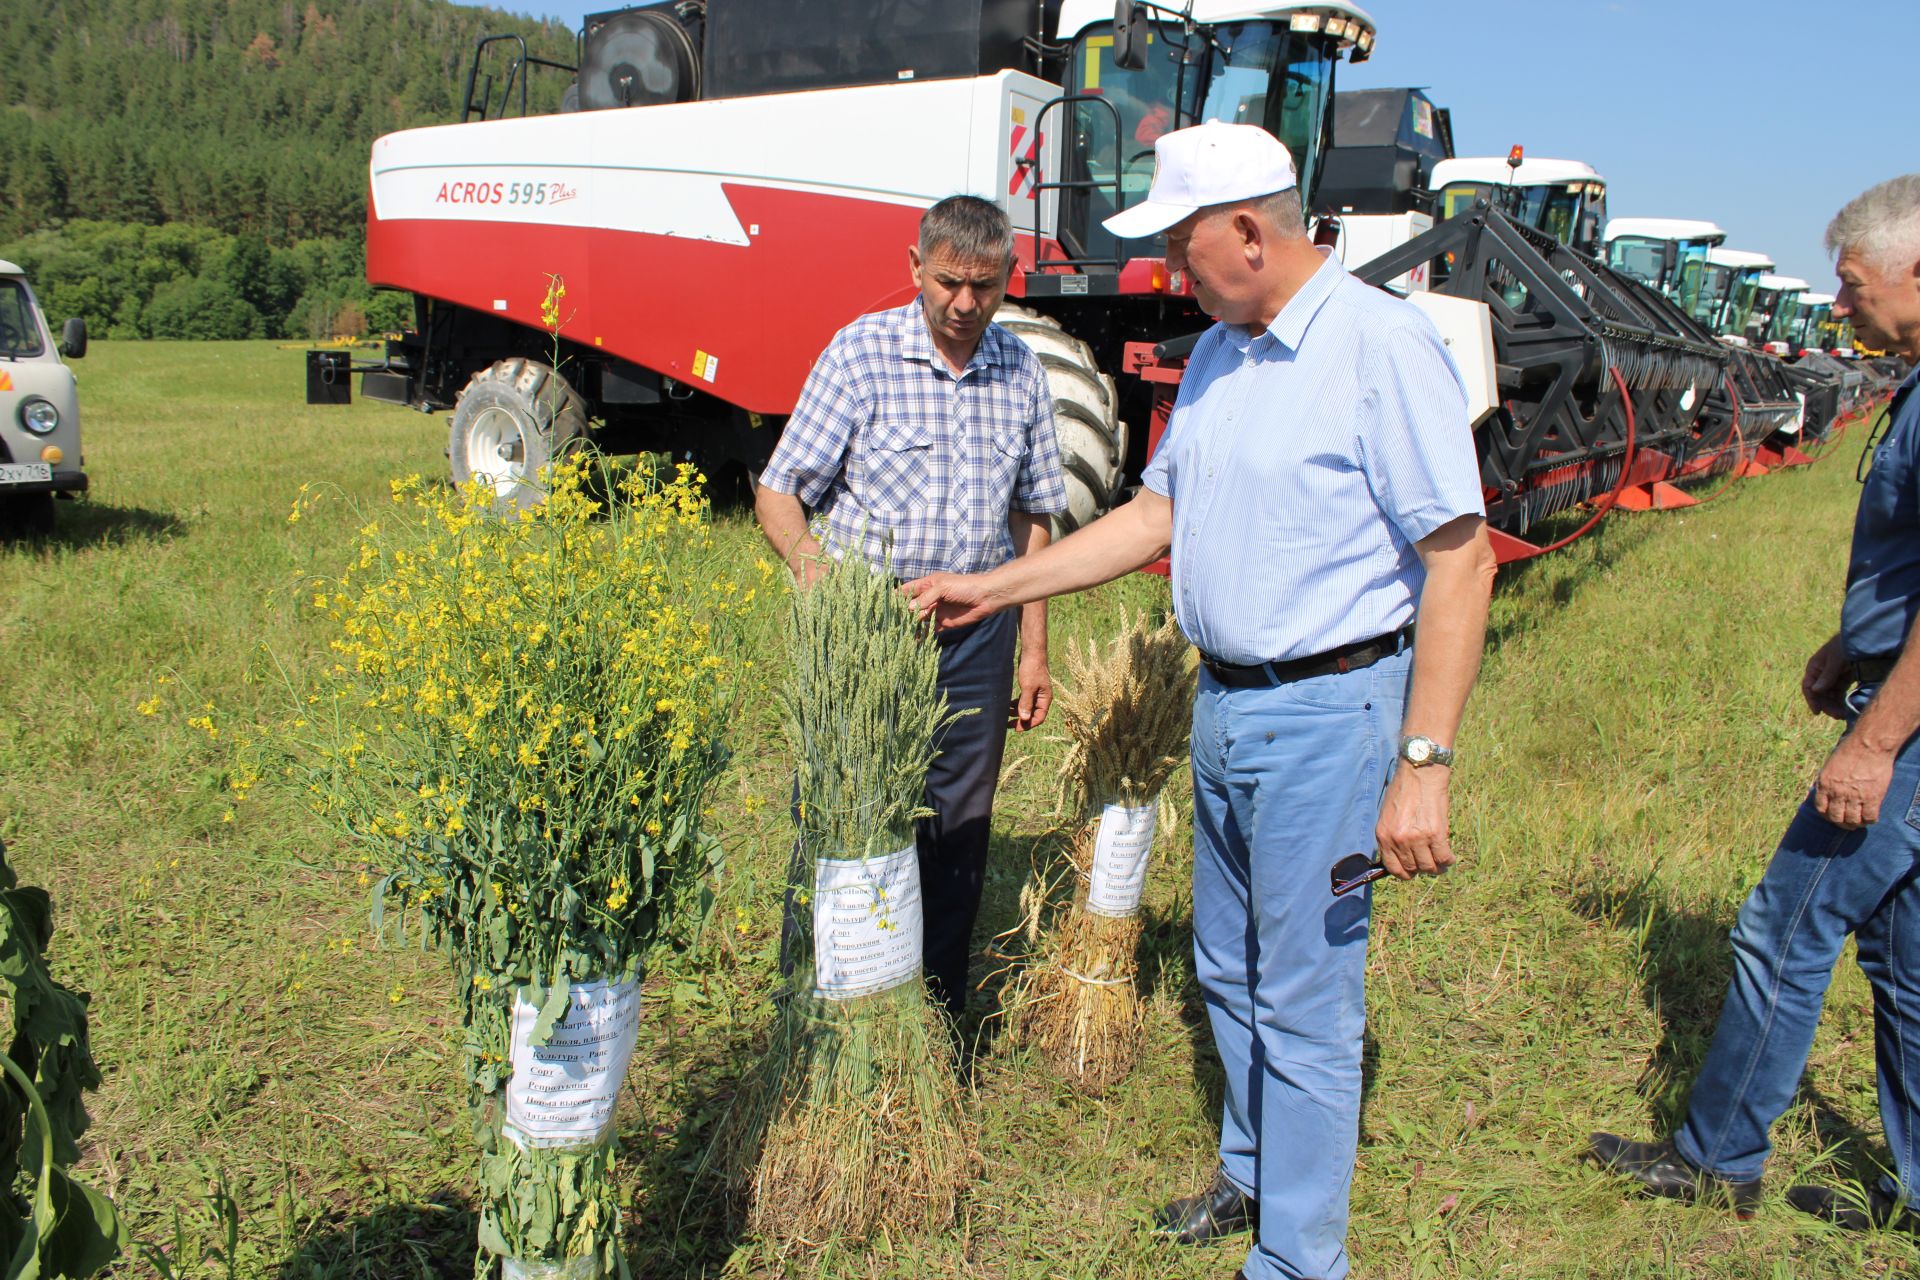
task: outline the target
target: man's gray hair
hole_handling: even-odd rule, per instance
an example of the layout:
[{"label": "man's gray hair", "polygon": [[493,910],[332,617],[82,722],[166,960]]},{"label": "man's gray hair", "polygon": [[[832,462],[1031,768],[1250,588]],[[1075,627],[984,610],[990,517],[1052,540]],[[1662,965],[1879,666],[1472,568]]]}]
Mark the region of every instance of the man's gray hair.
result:
[{"label": "man's gray hair", "polygon": [[1284,239],[1305,238],[1306,232],[1302,202],[1297,187],[1284,191],[1210,206],[1208,212],[1229,213],[1245,207],[1272,224]]},{"label": "man's gray hair", "polygon": [[1911,269],[1920,259],[1920,172],[1897,177],[1872,187],[1848,203],[1832,220],[1825,231],[1825,246],[1830,254],[1852,253],[1882,271]]},{"label": "man's gray hair", "polygon": [[1262,215],[1274,224],[1284,238],[1290,239],[1303,238],[1307,235],[1300,191],[1296,188],[1260,197],[1251,202]]},{"label": "man's gray hair", "polygon": [[941,200],[928,209],[919,224],[918,247],[922,261],[929,259],[935,252],[944,249],[963,262],[972,263],[991,261],[1003,263],[1010,268],[1014,259],[1014,234],[1008,215],[998,206],[976,195],[954,195]]}]

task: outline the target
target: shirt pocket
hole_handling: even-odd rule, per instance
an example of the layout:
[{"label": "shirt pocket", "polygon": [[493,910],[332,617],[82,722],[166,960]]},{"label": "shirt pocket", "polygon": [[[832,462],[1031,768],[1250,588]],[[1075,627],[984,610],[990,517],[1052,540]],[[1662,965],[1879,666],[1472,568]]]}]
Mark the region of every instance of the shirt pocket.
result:
[{"label": "shirt pocket", "polygon": [[874,513],[898,517],[935,496],[929,493],[933,431],[926,423],[903,422],[870,428],[858,456],[861,470],[856,497],[863,508]]},{"label": "shirt pocket", "polygon": [[989,461],[995,499],[1010,498],[1030,451],[1026,429],[1018,426],[1001,426],[994,429]]}]

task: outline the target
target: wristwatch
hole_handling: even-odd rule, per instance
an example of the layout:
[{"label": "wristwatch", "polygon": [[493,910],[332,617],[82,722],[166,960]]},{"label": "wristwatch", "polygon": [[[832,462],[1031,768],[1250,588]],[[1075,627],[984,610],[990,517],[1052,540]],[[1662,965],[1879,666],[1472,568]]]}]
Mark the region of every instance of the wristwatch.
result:
[{"label": "wristwatch", "polygon": [[1402,738],[1398,751],[1399,758],[1415,768],[1436,765],[1450,767],[1454,761],[1454,750],[1440,745],[1430,738],[1419,735],[1410,735]]}]

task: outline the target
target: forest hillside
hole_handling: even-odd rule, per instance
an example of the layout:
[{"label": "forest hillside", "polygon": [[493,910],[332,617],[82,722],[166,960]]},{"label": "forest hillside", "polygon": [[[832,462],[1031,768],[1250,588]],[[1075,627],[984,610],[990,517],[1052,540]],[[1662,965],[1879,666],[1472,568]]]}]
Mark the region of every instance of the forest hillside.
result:
[{"label": "forest hillside", "polygon": [[[574,34],[563,26],[428,0],[0,0],[0,45],[8,58],[0,86],[0,256],[25,266],[54,321],[79,314],[99,336],[221,338],[319,335],[389,326],[405,314],[403,298],[369,292],[362,278],[367,156],[373,138],[398,128],[456,120],[475,39],[496,31],[522,34],[535,54],[571,64]],[[553,73],[532,82],[537,99],[557,101],[565,78]]]}]

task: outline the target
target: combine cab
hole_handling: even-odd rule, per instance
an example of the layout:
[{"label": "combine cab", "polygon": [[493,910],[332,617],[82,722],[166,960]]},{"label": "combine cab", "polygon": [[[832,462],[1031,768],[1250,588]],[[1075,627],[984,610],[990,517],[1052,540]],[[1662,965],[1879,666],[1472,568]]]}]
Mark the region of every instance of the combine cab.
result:
[{"label": "combine cab", "polygon": [[[1330,238],[1343,264],[1353,269],[1433,228],[1434,219],[1433,170],[1454,154],[1450,115],[1418,88],[1342,91],[1335,96],[1333,145],[1328,152],[1316,206],[1327,215],[1321,226],[1322,243]],[[1424,291],[1429,283],[1423,269],[1388,283],[1397,292]]]},{"label": "combine cab", "polygon": [[1758,277],[1774,271],[1775,265],[1767,255],[1717,246],[1709,250],[1697,319],[1715,333],[1738,345],[1746,345],[1745,331],[1754,303]]},{"label": "combine cab", "polygon": [[1605,179],[1583,161],[1525,158],[1522,148],[1516,146],[1507,158],[1473,157],[1451,159],[1434,165],[1431,179],[1439,197],[1439,217],[1451,220],[1482,200],[1517,224],[1539,231],[1589,256],[1600,252],[1602,230],[1607,222]]},{"label": "combine cab", "polygon": [[415,324],[363,378],[363,394],[428,410],[450,409],[449,454],[455,479],[483,478],[508,505],[537,501],[540,464],[587,439],[610,451],[667,450],[751,475],[769,454],[816,355],[851,318],[911,298],[905,253],[925,208],[953,192],[981,193],[1004,204],[1016,226],[1018,263],[1002,322],[1034,346],[1053,379],[1074,526],[1109,507],[1145,450],[1126,425],[1147,413],[1148,389],[1115,379],[1126,343],[1198,327],[1202,316],[1154,242],[1117,243],[1098,224],[1147,190],[1159,133],[1211,118],[1262,124],[1292,149],[1309,200],[1319,176],[1337,61],[1365,57],[1375,37],[1367,15],[1341,0],[1306,5],[1194,0],[1185,13],[1132,4],[1118,27],[1108,0],[963,0],[934,9],[832,0],[730,0],[709,7],[680,0],[589,17],[568,112],[522,115],[535,59],[516,55],[501,79],[483,79],[477,50],[465,121],[382,136],[371,152],[368,280],[415,295]]},{"label": "combine cab", "polygon": [[1706,284],[1709,251],[1725,242],[1726,232],[1711,222],[1661,218],[1618,218],[1609,220],[1604,231],[1607,263],[1615,270],[1631,276],[1667,296],[1691,316],[1700,319],[1701,297]]},{"label": "combine cab", "polygon": [[1788,338],[1792,322],[1797,314],[1799,297],[1811,289],[1808,281],[1795,277],[1766,273],[1756,278],[1754,304],[1749,316],[1745,335],[1749,346],[1783,357],[1789,353]]}]

